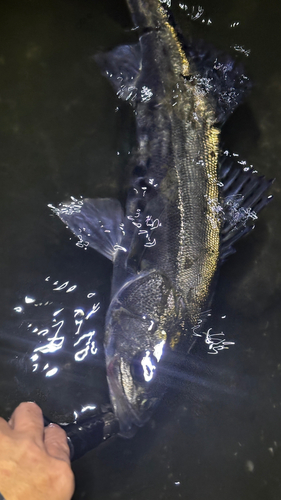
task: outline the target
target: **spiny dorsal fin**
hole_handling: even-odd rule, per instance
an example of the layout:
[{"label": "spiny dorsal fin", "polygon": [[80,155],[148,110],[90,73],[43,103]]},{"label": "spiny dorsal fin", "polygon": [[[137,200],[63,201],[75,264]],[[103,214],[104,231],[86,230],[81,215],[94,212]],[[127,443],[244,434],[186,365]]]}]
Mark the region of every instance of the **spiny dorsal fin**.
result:
[{"label": "spiny dorsal fin", "polygon": [[141,52],[140,43],[128,45],[122,45],[117,47],[111,51],[106,53],[100,53],[95,56],[95,60],[99,66],[103,75],[106,76],[111,83],[117,94],[123,100],[133,101],[137,95],[137,82],[141,69]]}]

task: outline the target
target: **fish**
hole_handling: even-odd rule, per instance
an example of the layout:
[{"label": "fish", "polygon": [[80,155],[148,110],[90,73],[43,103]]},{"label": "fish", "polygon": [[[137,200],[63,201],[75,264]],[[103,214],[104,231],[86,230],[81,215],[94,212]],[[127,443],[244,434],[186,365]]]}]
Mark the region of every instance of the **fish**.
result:
[{"label": "fish", "polygon": [[222,125],[248,92],[250,84],[242,69],[230,58],[203,44],[193,45],[184,39],[164,0],[126,0],[139,39],[137,43],[117,47],[105,54],[96,54],[95,60],[113,87],[119,98],[131,105],[136,121],[137,146],[131,160],[132,173],[125,209],[118,200],[106,198],[72,200],[59,205],[53,210],[78,238],[82,246],[91,247],[112,261],[113,265],[110,303],[106,314],[104,342],[109,393],[121,436],[130,437],[150,419],[155,408],[165,393],[172,366],[173,353],[182,344],[188,356],[195,342],[194,330],[200,323],[203,314],[210,306],[221,263],[234,251],[234,243],[253,228],[256,215],[271,199],[266,193],[271,182],[244,169],[220,152],[220,131]]}]

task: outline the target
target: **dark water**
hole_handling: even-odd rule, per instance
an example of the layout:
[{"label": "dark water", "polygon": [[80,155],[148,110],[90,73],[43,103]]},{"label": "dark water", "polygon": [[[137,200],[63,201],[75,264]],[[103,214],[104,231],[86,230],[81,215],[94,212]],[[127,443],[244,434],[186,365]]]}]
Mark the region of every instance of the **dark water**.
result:
[{"label": "dark water", "polygon": [[[0,308],[1,390],[0,412],[6,419],[21,400],[35,399],[47,415],[60,421],[70,421],[87,406],[97,406],[108,401],[102,346],[104,317],[109,297],[111,265],[94,251],[81,249],[58,219],[51,216],[48,204],[55,204],[70,197],[125,196],[128,154],[134,142],[133,121],[130,110],[120,103],[92,60],[92,55],[134,38],[124,0],[116,0],[40,0],[9,0],[0,4],[0,203],[1,231],[0,268],[1,298]],[[280,229],[281,83],[280,5],[276,2],[206,0],[201,2],[203,15],[198,6],[186,10],[175,0],[173,6],[176,17],[184,32],[208,41],[241,59],[254,84],[252,93],[227,124],[223,135],[226,144],[269,178],[278,178],[271,190],[275,199],[260,216],[256,230],[237,246],[237,252],[222,268],[209,324],[215,332],[223,331],[227,340],[236,343],[214,357],[201,352],[201,362],[181,377],[160,406],[151,422],[131,440],[114,439],[74,464],[77,484],[75,499],[162,499],[279,500],[281,496],[281,420],[280,257],[281,233]]]}]

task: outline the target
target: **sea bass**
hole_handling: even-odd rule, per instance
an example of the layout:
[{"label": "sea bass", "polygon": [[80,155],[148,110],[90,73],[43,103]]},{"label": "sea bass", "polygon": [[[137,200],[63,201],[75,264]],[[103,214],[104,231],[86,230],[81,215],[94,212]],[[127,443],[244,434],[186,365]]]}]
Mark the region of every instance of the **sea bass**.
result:
[{"label": "sea bass", "polygon": [[[166,7],[164,0],[126,0],[134,23],[140,34],[138,44],[120,46],[105,54],[100,54],[95,58],[103,72],[111,82],[119,97],[132,105],[136,118],[137,147],[132,160],[133,171],[125,211],[116,199],[87,199],[61,204],[55,211],[84,244],[90,246],[113,261],[111,302],[106,315],[105,334],[105,350],[108,382],[112,404],[120,426],[120,434],[129,437],[150,418],[151,412],[165,391],[165,367],[174,348],[184,336],[187,352],[194,342],[194,329],[198,324],[201,313],[208,307],[220,262],[233,251],[232,243],[249,230],[241,214],[255,213],[267,203],[268,198],[264,194],[269,184],[228,165],[219,171],[219,126],[238,104],[248,84],[248,80],[229,58],[219,58],[217,52],[207,56],[204,48],[185,45]],[[232,220],[233,210],[238,218]],[[236,208],[231,201],[235,196]],[[229,201],[224,205],[223,198]]]}]

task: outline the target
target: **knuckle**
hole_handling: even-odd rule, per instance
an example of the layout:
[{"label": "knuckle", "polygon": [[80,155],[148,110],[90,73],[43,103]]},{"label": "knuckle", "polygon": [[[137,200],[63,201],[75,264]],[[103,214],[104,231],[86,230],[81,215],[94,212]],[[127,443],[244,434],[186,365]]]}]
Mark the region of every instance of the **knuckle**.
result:
[{"label": "knuckle", "polygon": [[65,461],[57,459],[54,459],[54,462],[52,467],[50,467],[49,473],[52,479],[52,483],[57,485],[58,486],[62,487],[69,484],[71,485],[74,484],[74,475],[72,470],[69,464]]},{"label": "knuckle", "polygon": [[40,462],[43,458],[43,450],[33,441],[27,438],[23,438],[20,442],[20,446],[21,450],[24,455],[26,460],[32,462]]},{"label": "knuckle", "polygon": [[67,477],[68,475],[72,475],[72,471],[69,465],[66,461],[60,460],[59,459],[59,464],[58,468],[60,472],[60,475]]},{"label": "knuckle", "polygon": [[60,480],[64,483],[62,484],[66,485],[74,486],[74,475],[72,470],[70,466],[65,462],[64,463],[65,465],[62,470],[63,471],[60,477]]}]

